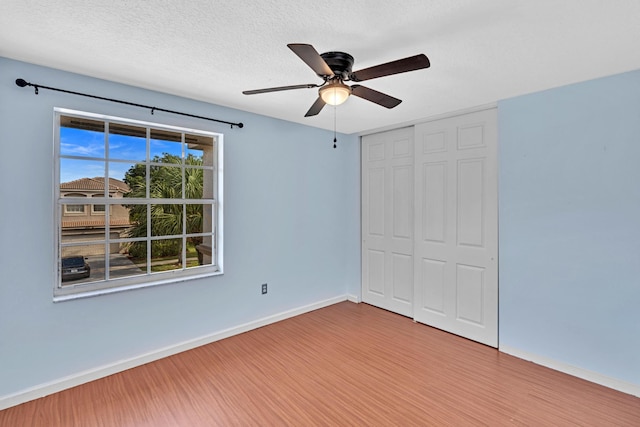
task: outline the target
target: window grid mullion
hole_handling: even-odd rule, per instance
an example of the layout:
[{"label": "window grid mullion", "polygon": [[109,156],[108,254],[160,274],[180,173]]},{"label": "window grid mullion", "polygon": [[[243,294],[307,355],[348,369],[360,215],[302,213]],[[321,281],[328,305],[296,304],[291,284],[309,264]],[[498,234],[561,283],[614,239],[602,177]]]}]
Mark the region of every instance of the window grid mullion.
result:
[{"label": "window grid mullion", "polygon": [[182,260],[182,270],[186,269],[187,265],[186,254],[187,239],[185,236],[187,232],[186,223],[186,205],[185,201],[187,197],[186,192],[186,164],[187,150],[185,138],[185,134],[183,131],[181,134],[181,179],[182,213],[182,238],[181,246],[182,250],[180,255]]},{"label": "window grid mullion", "polygon": [[151,204],[149,204],[151,187],[151,166],[150,164],[151,160],[150,156],[151,134],[151,129],[147,126],[146,133],[146,143],[145,186],[146,202],[147,228],[146,233],[147,237],[146,250],[147,250],[146,265],[147,274],[152,273],[152,246],[150,238],[151,236],[151,223],[152,219],[151,214]]},{"label": "window grid mullion", "polygon": [[[109,209],[106,209],[107,205],[105,203],[105,233],[104,256],[104,279],[109,282],[110,276],[110,246],[111,248],[110,239],[110,216]],[[105,153],[104,180],[103,197],[108,200],[109,190],[109,128],[110,122],[105,120],[104,127],[104,141]]]}]

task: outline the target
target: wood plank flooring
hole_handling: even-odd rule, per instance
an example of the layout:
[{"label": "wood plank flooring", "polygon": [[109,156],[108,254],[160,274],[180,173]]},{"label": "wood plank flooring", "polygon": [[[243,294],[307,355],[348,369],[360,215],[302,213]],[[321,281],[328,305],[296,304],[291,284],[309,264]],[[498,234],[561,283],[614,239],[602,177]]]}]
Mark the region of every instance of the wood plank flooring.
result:
[{"label": "wood plank flooring", "polygon": [[401,426],[640,426],[640,399],[500,353],[496,350],[414,322],[407,318],[363,304],[344,302],[217,342],[5,410],[0,412],[0,426],[20,427],[25,426],[119,426]]}]

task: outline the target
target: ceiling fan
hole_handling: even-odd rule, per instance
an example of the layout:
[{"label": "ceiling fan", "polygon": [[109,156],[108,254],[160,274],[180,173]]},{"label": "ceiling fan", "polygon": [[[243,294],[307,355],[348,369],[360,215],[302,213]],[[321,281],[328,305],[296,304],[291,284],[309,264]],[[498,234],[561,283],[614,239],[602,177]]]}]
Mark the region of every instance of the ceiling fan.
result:
[{"label": "ceiling fan", "polygon": [[393,108],[402,102],[401,100],[358,84],[347,86],[344,81],[360,82],[390,75],[428,68],[430,64],[429,60],[425,55],[421,54],[363,69],[358,71],[351,71],[355,59],[350,54],[342,52],[328,52],[319,54],[311,44],[288,44],[287,46],[315,72],[324,82],[320,84],[304,84],[243,91],[244,95],[249,95],[288,90],[320,87],[318,98],[304,116],[307,117],[317,115],[326,104],[339,105],[346,101],[351,94],[387,108]]}]

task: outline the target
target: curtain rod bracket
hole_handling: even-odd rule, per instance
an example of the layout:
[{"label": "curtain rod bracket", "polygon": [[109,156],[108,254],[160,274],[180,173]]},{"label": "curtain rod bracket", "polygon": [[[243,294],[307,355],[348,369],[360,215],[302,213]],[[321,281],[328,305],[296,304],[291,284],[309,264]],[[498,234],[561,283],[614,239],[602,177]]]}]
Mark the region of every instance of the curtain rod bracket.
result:
[{"label": "curtain rod bracket", "polygon": [[239,122],[237,123],[200,116],[156,107],[125,101],[78,92],[41,85],[30,83],[19,77],[15,82],[17,86],[22,87],[30,86],[34,87],[35,96],[39,94],[39,88],[51,90],[76,95],[118,103],[142,108],[151,109],[151,115],[154,115],[155,110],[194,118],[216,122],[220,123],[229,124],[232,130],[236,125],[239,129],[244,127],[243,123]]}]

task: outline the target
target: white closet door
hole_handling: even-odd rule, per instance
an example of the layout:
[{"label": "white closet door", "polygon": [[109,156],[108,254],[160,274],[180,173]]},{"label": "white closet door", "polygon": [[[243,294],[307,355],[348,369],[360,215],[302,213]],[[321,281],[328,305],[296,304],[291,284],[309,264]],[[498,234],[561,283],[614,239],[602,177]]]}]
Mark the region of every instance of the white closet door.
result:
[{"label": "white closet door", "polygon": [[496,110],[492,109],[417,125],[415,129],[415,204],[415,253],[414,316],[415,320],[494,347],[498,345],[498,292],[497,251],[498,247],[497,194],[497,125]]},{"label": "white closet door", "polygon": [[413,231],[414,191],[413,148],[414,132],[413,127],[362,137],[362,298],[364,302],[407,316],[413,317],[413,268]]}]

